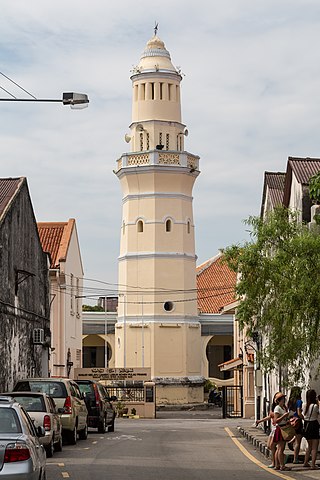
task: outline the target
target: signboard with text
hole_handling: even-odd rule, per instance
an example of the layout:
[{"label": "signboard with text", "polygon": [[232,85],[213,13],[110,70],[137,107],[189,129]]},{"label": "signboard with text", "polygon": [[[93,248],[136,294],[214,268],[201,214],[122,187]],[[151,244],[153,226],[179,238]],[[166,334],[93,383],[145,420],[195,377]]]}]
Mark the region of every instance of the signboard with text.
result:
[{"label": "signboard with text", "polygon": [[102,381],[100,380],[109,381],[125,380],[136,381],[149,381],[151,378],[151,368],[101,368],[95,367],[93,368],[78,368],[74,369],[74,376],[76,380],[89,380]]}]

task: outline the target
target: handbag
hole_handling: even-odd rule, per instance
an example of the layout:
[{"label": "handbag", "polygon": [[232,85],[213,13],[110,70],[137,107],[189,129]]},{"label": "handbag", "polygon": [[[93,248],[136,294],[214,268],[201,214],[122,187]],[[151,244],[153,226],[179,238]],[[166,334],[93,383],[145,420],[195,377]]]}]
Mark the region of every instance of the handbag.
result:
[{"label": "handbag", "polygon": [[280,426],[280,427],[283,440],[287,442],[288,441],[292,440],[296,433],[294,428],[293,428],[291,424],[288,425],[282,426]]},{"label": "handbag", "polygon": [[290,419],[290,423],[292,427],[296,430],[298,430],[300,428],[301,424],[301,419],[298,417],[293,417]]}]

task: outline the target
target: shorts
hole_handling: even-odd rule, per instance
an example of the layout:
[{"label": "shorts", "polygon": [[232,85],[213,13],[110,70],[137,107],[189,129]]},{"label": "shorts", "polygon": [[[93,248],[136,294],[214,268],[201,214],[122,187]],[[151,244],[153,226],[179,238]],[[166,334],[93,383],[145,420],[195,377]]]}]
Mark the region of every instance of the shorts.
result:
[{"label": "shorts", "polygon": [[319,439],[319,424],[318,420],[313,420],[315,421],[305,421],[304,424],[304,437],[308,440]]}]

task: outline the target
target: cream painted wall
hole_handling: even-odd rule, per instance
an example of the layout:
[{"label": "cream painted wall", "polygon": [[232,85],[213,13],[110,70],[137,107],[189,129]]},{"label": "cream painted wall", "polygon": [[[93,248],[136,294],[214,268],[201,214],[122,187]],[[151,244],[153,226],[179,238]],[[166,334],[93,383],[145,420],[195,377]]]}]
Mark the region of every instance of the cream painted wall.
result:
[{"label": "cream painted wall", "polygon": [[66,363],[68,350],[70,347],[72,365],[70,377],[73,377],[73,368],[80,368],[82,364],[82,298],[76,299],[76,295],[81,295],[83,279],[83,270],[79,245],[76,228],[75,226],[72,232],[69,246],[65,262],[60,262],[60,271],[54,270],[50,272],[52,305],[51,306],[51,323],[52,339],[51,344],[54,349],[51,355],[50,362],[50,370],[52,376],[67,376],[67,371]]}]

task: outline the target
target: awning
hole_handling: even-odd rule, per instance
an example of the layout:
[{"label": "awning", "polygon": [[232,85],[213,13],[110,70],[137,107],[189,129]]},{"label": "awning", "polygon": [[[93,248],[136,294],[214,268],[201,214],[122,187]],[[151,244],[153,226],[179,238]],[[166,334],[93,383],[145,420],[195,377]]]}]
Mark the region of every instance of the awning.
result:
[{"label": "awning", "polygon": [[226,371],[238,368],[240,365],[241,367],[243,363],[242,358],[237,357],[226,362],[219,364],[220,371]]}]

